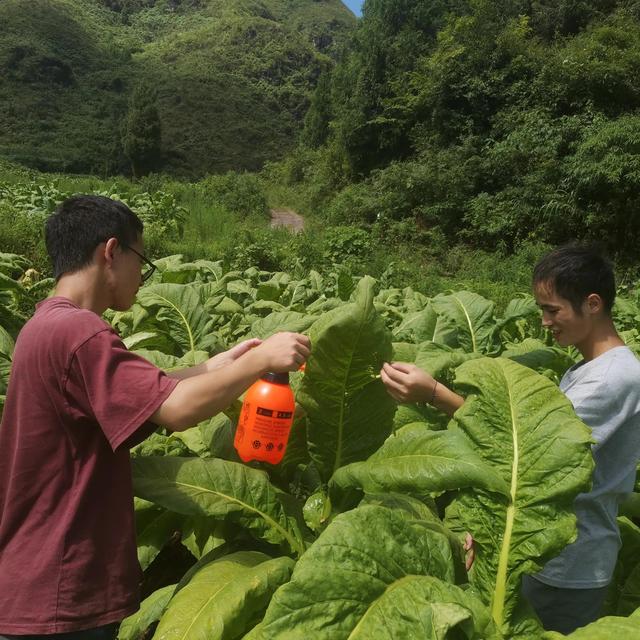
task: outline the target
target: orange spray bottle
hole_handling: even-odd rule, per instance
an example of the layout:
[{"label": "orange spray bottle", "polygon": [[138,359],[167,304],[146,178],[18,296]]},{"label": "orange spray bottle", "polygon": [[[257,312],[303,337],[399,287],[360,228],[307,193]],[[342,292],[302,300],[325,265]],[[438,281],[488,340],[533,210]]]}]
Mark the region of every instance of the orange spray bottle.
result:
[{"label": "orange spray bottle", "polygon": [[258,460],[277,465],[284,456],[294,415],[295,403],[293,392],[290,386],[288,373],[266,373],[247,390],[239,418],[234,440],[234,445],[242,461]]}]

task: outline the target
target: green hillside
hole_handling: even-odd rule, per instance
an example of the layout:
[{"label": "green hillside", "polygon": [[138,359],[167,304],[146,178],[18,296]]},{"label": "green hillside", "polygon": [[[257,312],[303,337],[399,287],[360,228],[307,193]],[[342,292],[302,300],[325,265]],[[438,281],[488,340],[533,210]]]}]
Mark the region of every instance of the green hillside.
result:
[{"label": "green hillside", "polygon": [[[43,170],[107,174],[132,170],[131,153],[142,156],[137,165],[141,172],[154,169],[190,176],[230,169],[256,169],[268,160],[281,157],[293,147],[320,72],[329,65],[356,21],[339,0],[7,0],[0,4],[0,100],[6,108],[0,110],[0,155]],[[125,148],[122,137],[128,125],[137,143]],[[132,95],[138,96],[131,115]]]},{"label": "green hillside", "polygon": [[557,244],[577,239],[601,242],[619,261],[637,266],[637,239],[640,233],[640,8],[639,0],[547,0],[536,2],[517,0],[367,0],[347,53],[320,83],[313,98],[302,140],[306,143],[282,167],[282,177],[298,189],[306,189],[309,209],[325,216],[327,225],[358,225],[389,243],[394,237],[401,246],[413,241],[424,248],[425,256],[448,255],[451,245],[523,253],[539,242]]}]

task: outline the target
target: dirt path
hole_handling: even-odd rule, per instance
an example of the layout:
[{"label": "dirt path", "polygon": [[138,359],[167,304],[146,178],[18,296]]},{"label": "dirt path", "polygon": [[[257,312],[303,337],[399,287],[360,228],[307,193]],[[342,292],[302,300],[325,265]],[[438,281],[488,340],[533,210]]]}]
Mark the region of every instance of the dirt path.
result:
[{"label": "dirt path", "polygon": [[291,209],[285,208],[273,209],[270,211],[271,215],[271,228],[280,227],[285,227],[289,229],[294,233],[298,233],[304,229],[304,219],[298,214]]}]

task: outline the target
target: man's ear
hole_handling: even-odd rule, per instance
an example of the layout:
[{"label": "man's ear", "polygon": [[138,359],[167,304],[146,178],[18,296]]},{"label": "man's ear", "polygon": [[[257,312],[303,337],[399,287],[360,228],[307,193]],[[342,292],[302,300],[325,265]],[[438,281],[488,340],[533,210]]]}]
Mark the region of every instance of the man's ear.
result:
[{"label": "man's ear", "polygon": [[589,313],[594,314],[604,311],[604,304],[602,299],[599,294],[593,293],[588,295],[585,301],[587,309]]},{"label": "man's ear", "polygon": [[118,239],[114,237],[107,239],[103,246],[102,244],[98,246],[98,250],[100,253],[101,257],[106,265],[111,266],[112,265],[116,250],[119,245]]}]

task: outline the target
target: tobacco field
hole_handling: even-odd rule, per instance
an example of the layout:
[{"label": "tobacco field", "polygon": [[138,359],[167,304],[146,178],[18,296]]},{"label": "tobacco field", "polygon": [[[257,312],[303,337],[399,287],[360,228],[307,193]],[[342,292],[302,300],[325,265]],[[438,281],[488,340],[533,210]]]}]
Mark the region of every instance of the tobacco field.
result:
[{"label": "tobacco field", "polygon": [[[158,270],[139,292],[131,311],[106,315],[129,348],[166,370],[193,365],[247,337],[265,337],[282,330],[305,332],[314,346],[304,371],[290,375],[298,406],[287,451],[281,465],[241,464],[232,445],[240,402],[216,417],[180,433],[159,430],[132,451],[139,560],[145,574],[142,608],[121,625],[119,640],[272,639],[442,639],[557,638],[561,635],[544,631],[518,592],[522,575],[534,572],[576,537],[573,498],[589,489],[592,464],[590,433],[556,385],[565,370],[578,359],[577,351],[556,347],[542,327],[533,297],[523,293],[498,312],[495,303],[469,291],[449,291],[430,297],[410,288],[394,288],[337,267],[330,272],[273,273],[255,269],[225,272],[220,263],[171,255],[155,261]],[[575,639],[638,637],[640,621],[640,492],[621,506],[620,525],[623,543],[604,618],[570,636]],[[48,295],[54,281],[40,278],[24,257],[0,252],[0,407],[6,391],[15,336],[38,300]],[[413,362],[468,398],[452,420],[425,406],[395,404],[377,376],[383,362],[392,360]],[[614,317],[626,343],[640,353],[640,297],[630,292],[618,300]],[[472,533],[477,557],[469,573],[464,570],[464,533]]]}]

